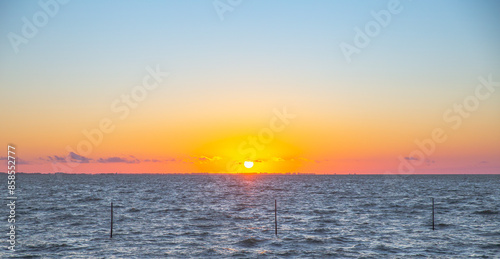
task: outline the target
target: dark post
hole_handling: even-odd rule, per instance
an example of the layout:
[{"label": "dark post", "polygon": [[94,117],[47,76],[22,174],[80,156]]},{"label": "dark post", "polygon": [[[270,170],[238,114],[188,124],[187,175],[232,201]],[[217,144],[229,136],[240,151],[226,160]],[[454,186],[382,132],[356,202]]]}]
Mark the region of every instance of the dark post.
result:
[{"label": "dark post", "polygon": [[432,198],[432,229],[435,230],[434,217],[434,198]]},{"label": "dark post", "polygon": [[277,202],[275,199],[275,233],[276,237],[278,232],[277,231]]},{"label": "dark post", "polygon": [[113,202],[111,202],[111,218],[110,233],[110,238],[112,238],[113,234]]}]

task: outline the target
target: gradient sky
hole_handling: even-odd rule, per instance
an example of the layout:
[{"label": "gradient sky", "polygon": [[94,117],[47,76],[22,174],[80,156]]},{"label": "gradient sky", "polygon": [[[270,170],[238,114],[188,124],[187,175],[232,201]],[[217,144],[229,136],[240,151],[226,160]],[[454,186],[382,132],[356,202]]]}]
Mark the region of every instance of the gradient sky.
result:
[{"label": "gradient sky", "polygon": [[[483,87],[479,91],[488,98],[474,99],[481,77],[500,83],[500,3],[496,1],[399,1],[400,13],[392,14],[390,22],[371,38],[369,43],[347,61],[340,46],[345,43],[355,46],[356,28],[364,29],[366,24],[376,21],[371,12],[387,10],[392,1],[244,1],[219,17],[212,1],[75,1],[58,5],[59,9],[37,33],[15,49],[11,41],[13,34],[23,36],[24,17],[30,21],[44,10],[37,1],[0,1],[0,73],[1,145],[6,146],[0,157],[5,160],[7,144],[15,144],[18,154],[18,171],[85,173],[115,172],[124,173],[254,172],[355,173],[500,173],[500,85],[489,92]],[[147,91],[147,96],[127,115],[112,109],[113,104],[122,108],[121,96],[128,94],[148,76],[148,67],[170,73],[156,89]],[[88,140],[81,131],[98,128],[102,119],[109,119],[115,130],[103,134],[102,142],[78,153],[78,145]],[[415,142],[431,138],[437,129],[447,137],[426,154]],[[453,110],[465,100],[470,108],[477,99],[477,106],[465,116]],[[273,118],[284,109],[295,117],[287,124]],[[268,143],[250,144],[249,137],[259,140],[259,132]],[[241,163],[246,160],[256,161],[252,169],[245,169]],[[268,136],[271,120],[281,127]]]}]

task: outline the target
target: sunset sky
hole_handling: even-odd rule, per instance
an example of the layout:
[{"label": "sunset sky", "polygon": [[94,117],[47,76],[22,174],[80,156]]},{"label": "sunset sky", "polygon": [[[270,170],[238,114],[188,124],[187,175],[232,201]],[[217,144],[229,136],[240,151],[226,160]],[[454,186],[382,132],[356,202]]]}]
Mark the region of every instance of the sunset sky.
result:
[{"label": "sunset sky", "polygon": [[[0,144],[4,146],[0,159],[5,160],[8,144],[15,145],[18,157],[18,171],[50,173],[180,173],[203,172],[215,173],[256,172],[281,173],[291,172],[312,173],[500,173],[500,3],[496,1],[282,1],[244,0],[232,7],[229,1],[71,1],[67,3],[43,0],[46,6],[36,1],[0,1],[0,91],[1,127]],[[243,161],[254,161],[254,166],[248,169],[243,166]],[[346,56],[346,45],[358,50]]]}]

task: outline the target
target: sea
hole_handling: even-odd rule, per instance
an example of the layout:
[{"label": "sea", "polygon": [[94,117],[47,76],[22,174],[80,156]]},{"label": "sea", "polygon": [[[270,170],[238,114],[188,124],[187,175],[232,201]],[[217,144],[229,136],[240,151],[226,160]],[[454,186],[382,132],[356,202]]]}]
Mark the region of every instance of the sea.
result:
[{"label": "sea", "polygon": [[[15,202],[15,251],[9,250],[9,207],[4,205],[0,209],[3,221],[1,258],[228,258],[444,258],[500,258],[500,175],[329,175],[215,174],[211,175],[195,174],[74,175],[66,174],[18,174],[16,179]],[[6,188],[1,194],[5,205],[10,202]],[[111,239],[111,203],[113,203],[113,235]]]}]

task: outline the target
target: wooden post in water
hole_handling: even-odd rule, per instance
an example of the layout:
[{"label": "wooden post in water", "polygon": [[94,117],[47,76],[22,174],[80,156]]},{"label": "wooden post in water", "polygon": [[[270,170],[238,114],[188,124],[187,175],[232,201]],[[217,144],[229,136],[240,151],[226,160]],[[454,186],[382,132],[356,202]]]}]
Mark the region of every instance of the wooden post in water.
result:
[{"label": "wooden post in water", "polygon": [[432,198],[432,230],[435,230],[434,215],[434,198]]},{"label": "wooden post in water", "polygon": [[113,202],[111,202],[111,217],[110,232],[110,238],[112,238],[113,234]]},{"label": "wooden post in water", "polygon": [[277,231],[277,202],[275,198],[275,233],[276,237],[278,232]]}]

